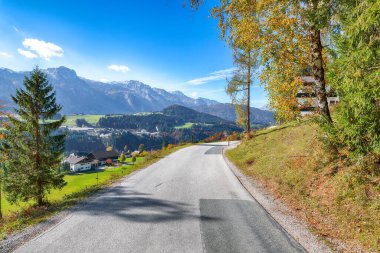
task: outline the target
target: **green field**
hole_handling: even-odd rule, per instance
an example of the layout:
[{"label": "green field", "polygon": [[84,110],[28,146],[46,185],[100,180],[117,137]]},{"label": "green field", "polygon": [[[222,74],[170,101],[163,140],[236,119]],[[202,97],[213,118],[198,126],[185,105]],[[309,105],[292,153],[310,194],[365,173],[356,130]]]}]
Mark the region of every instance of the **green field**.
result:
[{"label": "green field", "polygon": [[[95,186],[99,183],[99,185],[104,184],[108,180],[116,176],[120,176],[128,174],[134,170],[136,166],[132,165],[126,165],[126,166],[114,168],[107,168],[96,173],[95,171],[91,171],[83,173],[65,175],[64,180],[68,183],[63,189],[59,190],[52,190],[48,196],[48,202],[54,202],[61,201],[68,196],[73,194],[78,193],[88,188]],[[3,214],[7,215],[8,213],[17,211],[33,203],[24,203],[17,205],[14,204],[12,205],[8,202],[3,193],[1,200]],[[144,158],[137,157],[136,165],[137,165],[143,162]],[[100,180],[97,183],[97,173]],[[131,162],[131,159],[127,160],[127,162]]]},{"label": "green field", "polygon": [[[105,116],[103,115],[96,115],[84,114],[82,115],[65,115],[66,119],[66,122],[62,125],[69,126],[76,126],[76,122],[74,122],[78,119],[84,119],[89,123],[94,126],[98,123],[100,118]],[[6,117],[4,116],[0,116],[1,117]]]},{"label": "green field", "polygon": [[105,115],[66,115],[66,121],[64,124],[64,125],[69,126],[76,126],[76,125],[75,121],[78,119],[84,119],[89,123],[94,126],[98,123],[100,118],[104,116]]},{"label": "green field", "polygon": [[192,127],[192,126],[196,124],[196,125],[201,126],[205,126],[203,127],[209,126],[213,126],[213,124],[201,123],[196,123],[188,122],[184,124],[179,126],[176,126],[175,129],[188,129]]},{"label": "green field", "polygon": [[177,129],[186,129],[190,128],[195,124],[193,123],[190,122],[186,123],[183,125],[174,127]]}]

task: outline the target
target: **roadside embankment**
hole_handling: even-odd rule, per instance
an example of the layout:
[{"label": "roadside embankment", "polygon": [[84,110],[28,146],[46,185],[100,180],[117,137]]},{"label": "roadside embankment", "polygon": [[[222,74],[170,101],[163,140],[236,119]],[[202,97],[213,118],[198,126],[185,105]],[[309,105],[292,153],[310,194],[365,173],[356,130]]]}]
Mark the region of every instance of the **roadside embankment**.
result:
[{"label": "roadside embankment", "polygon": [[380,167],[365,168],[345,162],[341,157],[334,154],[321,140],[321,131],[318,125],[311,120],[300,122],[295,122],[256,132],[252,139],[243,141],[238,147],[226,151],[227,158],[237,166],[244,174],[261,186],[275,198],[282,202],[300,219],[307,223],[312,232],[323,238],[335,250],[343,252],[380,252]]}]

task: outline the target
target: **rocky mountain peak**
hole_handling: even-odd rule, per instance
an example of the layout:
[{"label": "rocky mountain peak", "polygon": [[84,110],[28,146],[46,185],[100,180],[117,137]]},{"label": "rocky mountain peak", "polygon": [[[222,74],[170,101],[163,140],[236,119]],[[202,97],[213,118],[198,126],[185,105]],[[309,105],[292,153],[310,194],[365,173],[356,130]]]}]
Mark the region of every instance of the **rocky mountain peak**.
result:
[{"label": "rocky mountain peak", "polygon": [[62,66],[61,66],[57,68],[48,68],[46,71],[46,73],[54,77],[55,78],[62,78],[67,79],[78,78],[77,74],[76,74],[75,70]]}]

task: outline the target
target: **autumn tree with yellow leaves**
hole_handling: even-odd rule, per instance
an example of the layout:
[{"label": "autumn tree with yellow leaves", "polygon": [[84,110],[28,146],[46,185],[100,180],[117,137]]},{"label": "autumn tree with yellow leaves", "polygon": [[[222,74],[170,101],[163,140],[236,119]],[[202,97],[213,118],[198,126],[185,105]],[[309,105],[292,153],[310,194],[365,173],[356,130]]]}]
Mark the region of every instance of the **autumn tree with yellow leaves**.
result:
[{"label": "autumn tree with yellow leaves", "polygon": [[[303,0],[258,0],[254,1],[248,0],[220,0],[220,5],[213,9],[213,14],[218,18],[223,37],[226,38],[225,33],[229,33],[229,38],[233,37],[256,52],[263,70],[261,74],[260,79],[269,93],[270,105],[276,112],[277,120],[286,121],[293,119],[299,115],[299,108],[295,93],[303,86],[300,77],[306,70],[316,81],[316,87],[320,114],[324,116],[331,123],[331,118],[327,102],[325,71],[325,59],[321,36],[322,30],[327,28],[336,8],[335,1]],[[196,7],[204,1],[192,0],[192,5]]]},{"label": "autumn tree with yellow leaves", "polygon": [[257,25],[257,17],[254,6],[241,4],[237,2],[221,1],[221,6],[215,7],[212,11],[213,16],[218,18],[222,36],[229,44],[233,51],[234,64],[236,69],[231,79],[229,79],[226,89],[227,94],[232,98],[232,102],[236,105],[237,117],[237,122],[245,128],[247,133],[247,137],[251,138],[251,113],[250,109],[251,99],[251,88],[253,84],[253,80],[255,73],[259,66],[259,52],[257,43],[260,35],[260,31]]},{"label": "autumn tree with yellow leaves", "polygon": [[286,1],[277,1],[261,0],[257,5],[257,10],[260,15],[260,26],[262,33],[260,37],[261,45],[261,63],[264,67],[260,79],[269,94],[269,106],[275,110],[277,121],[282,122],[292,120],[299,116],[299,106],[296,95],[298,91],[302,88],[302,82],[300,78],[308,68],[310,64],[308,51],[308,35],[306,22],[300,16],[296,7],[288,5]]}]

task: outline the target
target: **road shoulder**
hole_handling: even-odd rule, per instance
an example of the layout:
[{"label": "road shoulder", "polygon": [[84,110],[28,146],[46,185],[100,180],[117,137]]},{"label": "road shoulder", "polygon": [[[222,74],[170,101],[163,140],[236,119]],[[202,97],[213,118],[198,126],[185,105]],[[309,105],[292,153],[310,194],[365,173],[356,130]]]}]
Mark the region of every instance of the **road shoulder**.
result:
[{"label": "road shoulder", "polygon": [[299,243],[310,253],[323,253],[332,252],[330,248],[323,243],[321,239],[310,231],[306,223],[296,218],[296,215],[285,204],[271,196],[260,184],[242,173],[225,155],[225,151],[235,147],[233,145],[223,149],[223,157],[228,166],[243,186],[250,194],[273,218],[275,220]]}]

